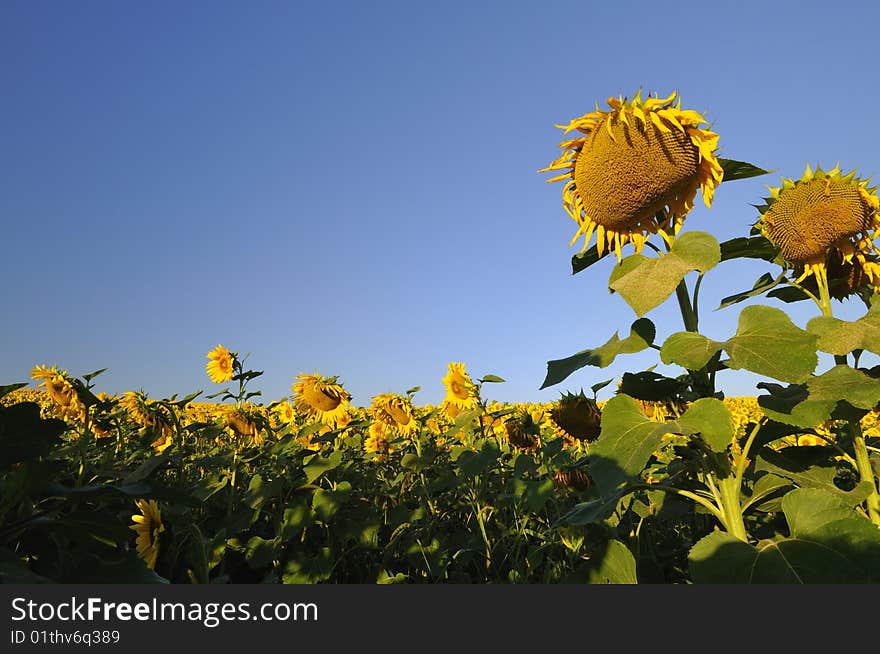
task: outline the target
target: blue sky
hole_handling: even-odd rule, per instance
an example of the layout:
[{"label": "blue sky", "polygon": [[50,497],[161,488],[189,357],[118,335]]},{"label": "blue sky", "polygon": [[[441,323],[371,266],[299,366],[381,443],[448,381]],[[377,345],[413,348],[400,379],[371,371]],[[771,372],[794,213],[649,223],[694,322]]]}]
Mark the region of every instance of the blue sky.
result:
[{"label": "blue sky", "polygon": [[[759,2],[731,3],[580,2],[16,2],[0,5],[0,116],[0,207],[4,320],[0,324],[0,384],[27,381],[33,364],[58,365],[76,375],[107,367],[96,388],[111,392],[142,389],[153,397],[217,390],[204,373],[205,353],[219,343],[248,356],[248,366],[265,372],[254,384],[267,402],[286,396],[300,371],[338,375],[359,405],[369,404],[372,395],[420,386],[419,403],[441,400],[447,362],[464,361],[474,377],[495,373],[508,381],[487,388],[488,397],[508,401],[543,401],[658,362],[653,353],[624,357],[607,369],[584,368],[558,386],[539,391],[547,361],[604,343],[617,329],[624,335],[635,316],[622,299],[607,292],[610,259],[574,277],[569,273],[574,225],[561,207],[561,188],[536,171],[557,157],[561,124],[615,95],[679,90],[685,107],[702,111],[720,137],[721,155],[777,171],[770,176],[722,184],[710,211],[699,200],[684,229],[708,231],[721,240],[747,233],[767,186],[801,174],[806,163],[858,168],[863,177],[880,174],[875,3]],[[735,262],[714,269],[703,282],[703,333],[722,340],[733,334],[741,307],[712,312],[723,296],[749,287],[769,266]],[[672,300],[651,313],[661,338],[682,328]],[[718,379],[728,395],[753,394],[756,377],[729,372]],[[816,310],[800,305],[791,314],[801,326]],[[840,316],[859,315],[858,305],[837,305]]]}]

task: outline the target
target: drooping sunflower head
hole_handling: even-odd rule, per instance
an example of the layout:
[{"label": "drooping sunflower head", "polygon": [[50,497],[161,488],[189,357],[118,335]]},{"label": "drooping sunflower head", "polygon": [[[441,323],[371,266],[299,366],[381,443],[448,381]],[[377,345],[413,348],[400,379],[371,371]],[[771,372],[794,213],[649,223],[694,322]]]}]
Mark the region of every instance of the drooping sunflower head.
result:
[{"label": "drooping sunflower head", "polygon": [[155,568],[159,550],[159,535],[166,530],[161,518],[161,512],[155,500],[148,500],[140,499],[135,502],[141,513],[132,515],[133,525],[129,527],[137,533],[136,542],[137,554],[147,565],[151,569]]},{"label": "drooping sunflower head", "polygon": [[208,352],[206,356],[209,360],[206,366],[207,374],[214,383],[224,383],[231,380],[235,373],[235,365],[237,361],[237,353],[232,352],[223,346],[218,344],[216,348]]},{"label": "drooping sunflower head", "polygon": [[36,365],[31,372],[32,378],[39,381],[38,387],[43,386],[56,405],[63,419],[81,423],[85,421],[86,408],[79,395],[73,380],[66,371],[60,370],[54,366],[50,368],[42,365]]},{"label": "drooping sunflower head", "polygon": [[450,362],[448,365],[447,373],[442,380],[446,389],[446,393],[444,402],[454,406],[459,409],[470,409],[475,407],[477,403],[477,387],[471,379],[465,368],[465,364],[457,362]]},{"label": "drooping sunflower head", "polygon": [[265,439],[265,431],[269,423],[268,416],[259,408],[250,403],[246,403],[241,406],[228,406],[224,416],[226,427],[233,432],[234,436],[242,438],[257,446],[261,445]]},{"label": "drooping sunflower head", "polygon": [[667,239],[666,230],[678,231],[686,215],[693,207],[697,190],[701,189],[706,207],[711,206],[715,190],[723,178],[723,170],[716,156],[719,135],[701,126],[706,122],[699,112],[682,109],[676,91],[664,99],[652,98],[642,99],[640,92],[631,100],[620,97],[606,100],[612,111],[595,110],[559,127],[567,134],[575,129],[584,136],[560,142],[561,156],[539,172],[564,171],[548,182],[567,180],[563,188],[563,207],[579,227],[570,244],[585,236],[583,251],[589,246],[592,234],[596,232],[598,254],[614,250],[619,260],[622,246],[631,242],[639,253],[649,236],[659,232]]},{"label": "drooping sunflower head", "polygon": [[540,429],[538,425],[533,419],[532,415],[527,408],[518,408],[515,412],[504,421],[504,425],[507,437],[511,445],[519,449],[528,450],[532,450],[539,446],[539,441]]},{"label": "drooping sunflower head", "polygon": [[875,255],[879,253],[874,243],[875,233],[880,224],[880,202],[876,187],[868,187],[869,181],[858,178],[855,170],[845,175],[837,165],[829,171],[808,166],[799,180],[783,179],[782,186],[770,188],[770,195],[758,209],[762,212],[755,225],[768,240],[779,248],[779,258],[798,275],[797,283],[813,277],[816,289],[829,290],[834,285],[839,300],[869,283],[876,290],[880,285],[880,266]]},{"label": "drooping sunflower head", "polygon": [[306,415],[308,419],[318,420],[326,425],[336,427],[340,422],[348,419],[348,407],[352,396],[337,381],[337,377],[324,377],[317,374],[311,375],[302,373],[295,378],[292,388],[294,395],[294,405],[297,411]]},{"label": "drooping sunflower head", "polygon": [[381,423],[390,430],[405,435],[411,435],[417,432],[420,424],[415,415],[414,408],[410,399],[393,393],[384,393],[373,397],[371,409],[375,420]]},{"label": "drooping sunflower head", "polygon": [[599,437],[601,430],[601,411],[596,401],[585,396],[582,390],[579,394],[565,393],[551,410],[550,415],[552,421],[557,430],[562,436],[579,441],[591,442]]}]

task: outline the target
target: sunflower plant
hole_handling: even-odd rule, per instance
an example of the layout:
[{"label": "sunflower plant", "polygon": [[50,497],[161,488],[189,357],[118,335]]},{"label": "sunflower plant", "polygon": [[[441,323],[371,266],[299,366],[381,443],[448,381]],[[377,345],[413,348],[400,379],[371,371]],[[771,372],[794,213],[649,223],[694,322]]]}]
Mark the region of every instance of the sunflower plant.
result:
[{"label": "sunflower plant", "polygon": [[[549,362],[542,389],[559,383],[584,366],[607,367],[620,355],[653,349],[663,364],[681,367],[679,376],[660,375],[652,369],[624,374],[613,397],[602,406],[598,439],[588,445],[588,469],[598,497],[576,504],[559,522],[567,528],[604,525],[613,555],[644,567],[646,552],[656,551],[664,530],[675,528],[661,518],[672,502],[689,502],[691,514],[687,566],[692,580],[734,582],[877,581],[880,546],[880,501],[875,470],[880,470],[877,443],[863,433],[862,420],[880,404],[880,368],[860,365],[863,353],[880,354],[880,300],[880,265],[875,241],[879,218],[877,189],[851,171],[807,167],[801,178],[772,187],[747,235],[720,243],[710,232],[681,230],[699,189],[708,209],[721,183],[769,173],[753,164],[717,157],[719,135],[707,128],[703,114],[683,108],[675,93],[666,98],[609,98],[610,111],[595,110],[562,126],[566,133],[577,130],[582,136],[561,142],[562,155],[541,172],[563,172],[549,181],[565,181],[562,193],[564,210],[578,225],[573,242],[584,235],[584,249],[572,258],[572,273],[579,273],[611,254],[615,257],[608,283],[609,291],[623,299],[637,314],[625,338],[616,333],[604,344]],[[766,261],[780,270],[762,275],[752,288],[721,299],[721,308],[763,296],[787,302],[813,300],[819,313],[802,330],[781,308],[757,303],[740,311],[736,332],[724,342],[700,334],[700,290],[704,277],[723,264],[742,258]],[[758,384],[761,416],[743,423],[730,414],[720,382],[726,370],[746,370],[769,378]],[[658,329],[648,315],[674,295],[684,328],[656,343]],[[835,318],[832,302],[853,296],[863,299],[868,313],[854,322]],[[645,415],[641,402],[658,402],[667,409],[661,414]],[[798,446],[815,435],[821,445]],[[822,358],[832,367],[819,373]]]}]

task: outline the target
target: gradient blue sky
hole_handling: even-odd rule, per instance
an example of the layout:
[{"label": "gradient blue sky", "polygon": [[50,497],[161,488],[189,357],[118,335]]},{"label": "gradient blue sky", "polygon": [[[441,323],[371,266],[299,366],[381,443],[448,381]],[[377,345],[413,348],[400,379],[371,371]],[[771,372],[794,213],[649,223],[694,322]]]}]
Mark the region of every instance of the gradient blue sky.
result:
[{"label": "gradient blue sky", "polygon": [[[417,402],[439,402],[447,362],[464,361],[474,378],[491,372],[508,380],[486,388],[490,399],[541,402],[658,361],[653,352],[618,359],[609,369],[585,368],[559,385],[539,392],[548,361],[603,343],[618,329],[625,335],[634,317],[626,303],[606,291],[611,259],[575,277],[570,274],[574,225],[561,207],[561,185],[536,172],[557,156],[562,124],[612,95],[679,90],[685,107],[703,112],[721,137],[721,155],[777,170],[771,176],[722,184],[709,211],[700,198],[684,229],[710,231],[720,240],[746,234],[767,186],[801,174],[807,162],[858,169],[865,177],[879,172],[876,2],[677,3],[659,2],[58,2],[5,0],[0,7],[0,222],[3,319],[0,323],[0,384],[28,381],[33,364],[58,365],[76,375],[106,367],[96,389],[114,392],[142,389],[153,397],[218,390],[205,375],[206,352],[219,343],[249,356],[248,366],[266,373],[253,384],[267,402],[285,396],[299,371],[339,375],[356,404],[367,405],[374,394],[422,386]],[[741,307],[712,312],[724,295],[747,288],[770,266],[736,262],[714,269],[703,283],[703,333],[722,340],[733,334]],[[651,314],[662,338],[682,327],[672,300]],[[718,378],[729,395],[753,394],[756,377],[729,372]],[[794,320],[803,325],[816,308],[793,309]],[[858,316],[859,306],[845,304],[839,312]]]}]

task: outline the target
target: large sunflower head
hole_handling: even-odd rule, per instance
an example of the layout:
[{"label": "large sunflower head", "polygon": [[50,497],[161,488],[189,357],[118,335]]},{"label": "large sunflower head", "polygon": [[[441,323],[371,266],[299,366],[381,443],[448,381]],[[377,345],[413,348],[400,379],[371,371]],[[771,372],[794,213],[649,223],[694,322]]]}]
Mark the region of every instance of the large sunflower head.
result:
[{"label": "large sunflower head", "polygon": [[519,449],[526,450],[534,450],[540,443],[539,439],[540,431],[539,425],[534,421],[532,415],[527,408],[520,407],[512,415],[506,418],[504,425],[506,435],[511,445]]},{"label": "large sunflower head", "polygon": [[718,134],[701,127],[706,121],[701,114],[692,110],[682,110],[675,91],[665,99],[653,98],[642,99],[640,92],[631,100],[620,97],[606,100],[612,110],[590,112],[561,127],[566,134],[576,129],[582,136],[561,142],[562,155],[540,172],[565,171],[548,182],[567,180],[562,191],[564,209],[579,226],[570,244],[585,236],[583,251],[587,248],[595,230],[599,255],[614,250],[619,260],[622,246],[631,242],[639,253],[650,235],[659,232],[667,239],[666,230],[678,231],[686,215],[693,207],[697,189],[701,189],[706,207],[711,206],[715,189],[723,180],[723,170],[716,156]]},{"label": "large sunflower head", "polygon": [[868,187],[868,180],[857,178],[855,169],[845,176],[837,165],[828,172],[808,165],[799,180],[783,179],[782,186],[770,188],[770,195],[758,209],[762,212],[755,226],[772,243],[779,248],[779,258],[798,275],[797,283],[813,278],[814,288],[824,293],[834,287],[836,298],[841,299],[867,285],[876,290],[880,287],[880,266],[875,255],[880,253],[874,243],[875,232],[880,225],[880,202],[876,187]]},{"label": "large sunflower head", "polygon": [[445,403],[452,405],[459,409],[470,409],[476,407],[477,401],[477,387],[471,379],[465,368],[465,364],[457,362],[450,362],[448,365],[447,373],[443,378],[443,382],[446,390]]},{"label": "large sunflower head", "polygon": [[348,419],[348,407],[352,396],[337,381],[337,377],[324,377],[317,374],[311,375],[302,373],[295,378],[292,388],[294,395],[294,405],[297,411],[305,415],[309,420],[318,420],[326,425],[334,427]]},{"label": "large sunflower head", "polygon": [[209,360],[206,366],[206,372],[212,381],[219,384],[229,381],[233,378],[235,371],[235,365],[237,361],[237,353],[233,353],[222,345],[218,344],[216,348],[208,352],[206,356]]},{"label": "large sunflower head", "polygon": [[376,421],[381,423],[390,430],[405,435],[412,435],[419,430],[419,422],[416,418],[411,400],[400,395],[389,393],[383,393],[372,398],[372,413]]},{"label": "large sunflower head", "polygon": [[136,543],[137,553],[150,569],[154,569],[159,551],[159,535],[166,530],[161,518],[161,512],[155,500],[148,500],[140,499],[135,502],[141,513],[132,515],[133,526],[129,527],[137,533]]}]

